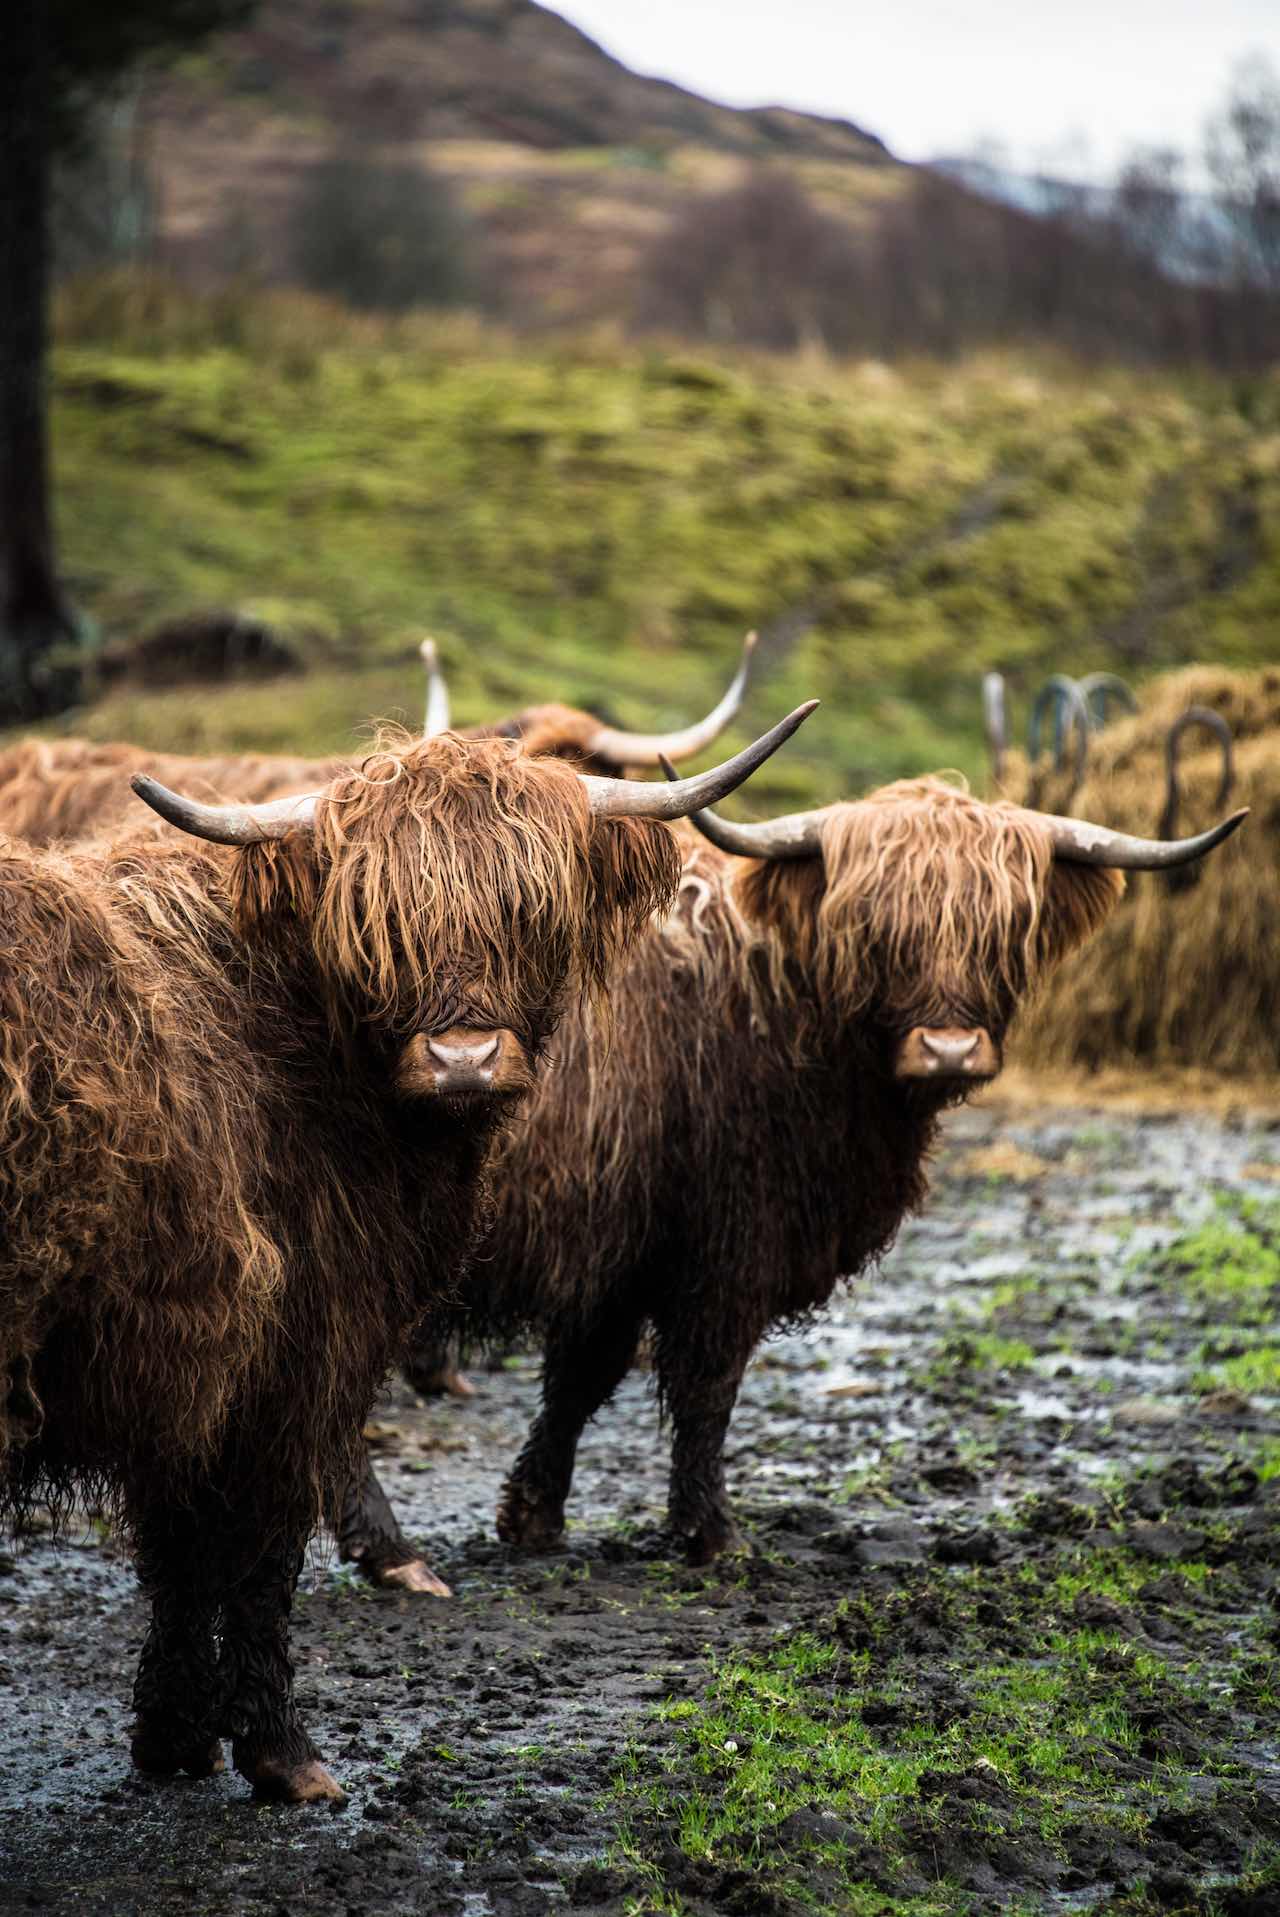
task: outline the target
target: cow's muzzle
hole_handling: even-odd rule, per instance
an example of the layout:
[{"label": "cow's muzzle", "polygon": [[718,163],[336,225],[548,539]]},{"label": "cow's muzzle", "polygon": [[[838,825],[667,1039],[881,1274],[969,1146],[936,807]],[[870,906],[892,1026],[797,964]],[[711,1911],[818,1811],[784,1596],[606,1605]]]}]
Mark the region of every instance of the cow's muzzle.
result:
[{"label": "cow's muzzle", "polygon": [[909,1079],[984,1081],[994,1078],[1000,1070],[1000,1058],[997,1046],[989,1033],[983,1028],[936,1028],[917,1026],[900,1041],[895,1062],[895,1077]]},{"label": "cow's muzzle", "polygon": [[404,1047],[396,1071],[397,1090],[404,1097],[441,1098],[516,1097],[531,1089],[533,1076],[525,1048],[513,1032],[506,1029],[487,1030],[458,1026],[436,1035],[416,1034]]}]

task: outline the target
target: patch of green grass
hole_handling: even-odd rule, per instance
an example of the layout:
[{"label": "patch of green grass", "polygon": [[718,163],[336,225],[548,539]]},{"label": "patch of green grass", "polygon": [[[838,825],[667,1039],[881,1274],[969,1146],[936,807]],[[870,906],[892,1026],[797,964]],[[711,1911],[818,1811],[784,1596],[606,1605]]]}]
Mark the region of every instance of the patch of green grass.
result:
[{"label": "patch of green grass", "polygon": [[[173,747],[344,749],[371,714],[420,707],[414,642],[425,629],[440,638],[461,723],[558,697],[648,729],[685,722],[718,696],[744,630],[797,615],[790,642],[766,646],[736,740],[812,694],[825,700],[800,753],[779,755],[751,788],[756,809],[843,796],[873,781],[945,765],[982,776],[978,683],[984,666],[1002,665],[1022,701],[1045,674],[1115,665],[1105,633],[1145,599],[1156,560],[1135,531],[1164,500],[1159,578],[1177,574],[1180,592],[1141,663],[1152,670],[1202,655],[1241,665],[1264,659],[1280,612],[1280,463],[1262,456],[1280,422],[1280,387],[1260,386],[1251,419],[1242,420],[1229,387],[991,355],[958,367],[917,366],[898,372],[576,340],[516,340],[466,319],[374,321],[295,297],[227,291],[202,299],[156,283],[119,280],[64,293],[53,371],[56,504],[61,546],[74,596],[106,636],[130,635],[194,607],[267,605],[313,666],[288,686],[108,697],[74,723],[93,734]],[[1256,507],[1257,553],[1224,589],[1217,570],[1226,502],[1247,492]]]},{"label": "patch of green grass", "polygon": [[1203,1367],[1195,1373],[1193,1382],[1197,1390],[1232,1389],[1247,1396],[1255,1394],[1269,1396],[1280,1394],[1280,1343],[1260,1343]]},{"label": "patch of green grass", "polygon": [[[1230,1520],[1222,1519],[1214,1560],[1151,1561],[1123,1547],[1060,1534],[1046,1557],[1028,1555],[996,1568],[908,1571],[896,1588],[854,1590],[829,1615],[748,1655],[706,1656],[703,1688],[656,1708],[665,1738],[631,1744],[615,1779],[616,1796],[626,1806],[627,1857],[653,1887],[652,1909],[675,1910],[688,1885],[669,1876],[673,1851],[706,1871],[749,1872],[758,1894],[804,1910],[904,1917],[970,1917],[982,1904],[961,1883],[984,1859],[1068,1862],[1099,1839],[1142,1849],[1153,1819],[1193,1815],[1212,1790],[1249,1792],[1249,1773],[1218,1710],[1225,1696],[1264,1727],[1275,1705],[1274,1666],[1267,1652],[1265,1609],[1254,1619],[1235,1569]],[[1227,1663],[1203,1661],[1197,1646],[1207,1619],[1228,1614],[1244,1622]],[[1138,1621],[1155,1608],[1164,1622],[1156,1640]]]},{"label": "patch of green grass", "polygon": [[1184,1234],[1145,1263],[1145,1268],[1187,1294],[1192,1304],[1212,1308],[1214,1317],[1242,1324],[1257,1324],[1273,1320],[1280,1305],[1280,1204],[1246,1197],[1221,1197],[1213,1215],[1193,1231]]},{"label": "patch of green grass", "polygon": [[1024,1339],[1008,1337],[996,1332],[966,1329],[946,1337],[929,1365],[930,1374],[939,1379],[961,1378],[971,1374],[1021,1371],[1029,1368],[1037,1356],[1034,1348]]}]

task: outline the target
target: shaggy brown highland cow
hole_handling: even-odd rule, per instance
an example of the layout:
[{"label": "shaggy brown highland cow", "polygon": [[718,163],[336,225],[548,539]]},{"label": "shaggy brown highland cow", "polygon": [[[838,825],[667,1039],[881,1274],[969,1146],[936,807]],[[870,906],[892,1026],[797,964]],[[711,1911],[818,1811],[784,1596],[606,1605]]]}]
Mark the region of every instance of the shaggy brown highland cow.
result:
[{"label": "shaggy brown highland cow", "polygon": [[1200,857],[1238,821],[1184,844],[1157,845],[1005,805],[987,804],[930,779],[893,785],[864,800],[752,828],[699,819],[725,849],[688,846],[676,910],[646,932],[611,991],[608,1034],[590,1008],[566,1021],[525,1123],[503,1143],[495,1168],[496,1212],[464,1294],[471,1338],[538,1330],[545,1343],[543,1406],[501,1495],[497,1530],[506,1541],[542,1548],[560,1536],[579,1434],[629,1369],[643,1328],[651,1328],[660,1400],[673,1425],[669,1521],[692,1561],[708,1561],[734,1540],[721,1461],[725,1433],[745,1365],[764,1334],[821,1308],[837,1284],[881,1255],[926,1190],[926,1161],[941,1112],[999,1072],[1005,1033],[1019,1004],[1052,967],[1097,929],[1123,892],[1118,869]]},{"label": "shaggy brown highland cow", "polygon": [[[209,803],[228,797],[254,803],[329,781],[343,770],[342,760],[311,760],[285,755],[246,754],[207,759],[161,754],[126,745],[28,739],[0,751],[0,830],[38,845],[94,839],[119,830],[155,838],[157,822],[142,815],[128,785],[129,774],[144,773]],[[712,744],[741,709],[757,635],[750,632],[744,641],[740,663],[724,695],[702,719],[668,734],[634,734],[608,726],[591,714],[561,706],[538,707],[492,726],[468,729],[460,737],[520,739],[527,752],[558,756],[597,776],[617,776],[626,768],[692,757]],[[402,1533],[366,1458],[360,1477],[344,1489],[330,1516],[345,1560],[356,1562],[373,1581],[445,1597],[449,1588],[431,1572]],[[417,1389],[471,1395],[471,1387],[459,1372],[447,1342],[433,1347],[425,1338],[416,1345],[409,1364]],[[434,642],[427,639],[420,648],[428,679],[423,735],[432,736],[450,729],[450,701]]]},{"label": "shaggy brown highland cow", "polygon": [[37,1500],[63,1509],[84,1486],[114,1501],[131,1531],[153,1615],[135,1686],[134,1762],[148,1771],[210,1773],[230,1735],[234,1765],[262,1794],[297,1802],[340,1795],[294,1711],[287,1620],[304,1544],[326,1497],[351,1476],[361,1420],[413,1323],[452,1295],[473,1239],[487,1156],[504,1114],[525,1091],[568,996],[592,989],[678,880],[678,849],[659,823],[734,785],[793,729],[802,711],[724,768],[671,789],[588,777],[500,741],[465,743],[450,737],[384,748],[316,794],[257,806],[201,807],[141,777],[136,788],[172,822],[219,848],[169,836],[62,853],[0,839],[0,1516],[18,1522]]},{"label": "shaggy brown highland cow", "polygon": [[[211,803],[223,797],[256,802],[326,782],[342,771],[345,761],[265,754],[194,757],[157,753],[121,743],[98,744],[81,739],[26,739],[0,750],[0,830],[40,845],[98,837],[134,822],[137,809],[127,782],[132,774],[143,773]],[[640,734],[621,731],[584,712],[560,705],[539,706],[493,725],[459,729],[459,738],[517,738],[532,756],[556,756],[570,760],[587,773],[608,777],[629,768],[656,767],[663,757],[678,762],[708,748],[737,715],[745,691],[756,634],[747,634],[739,667],[723,697],[702,719],[668,734]],[[428,676],[424,737],[450,730],[449,697],[432,640],[421,647]]]}]

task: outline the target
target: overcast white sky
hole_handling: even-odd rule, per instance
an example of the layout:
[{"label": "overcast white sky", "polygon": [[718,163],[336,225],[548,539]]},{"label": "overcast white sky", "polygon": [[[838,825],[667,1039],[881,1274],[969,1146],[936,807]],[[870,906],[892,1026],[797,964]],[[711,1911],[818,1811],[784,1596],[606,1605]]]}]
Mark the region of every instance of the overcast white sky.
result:
[{"label": "overcast white sky", "polygon": [[1002,141],[1014,166],[1044,166],[1075,174],[1105,175],[1133,144],[1173,144],[1190,151],[1199,148],[1205,116],[1222,100],[1237,63],[1261,52],[1280,67],[1280,0],[881,0],[874,6],[851,0],[550,0],[559,11],[635,70],[667,78],[734,105],[783,104],[847,118],[880,135],[899,156],[913,160],[972,151],[984,140]]}]

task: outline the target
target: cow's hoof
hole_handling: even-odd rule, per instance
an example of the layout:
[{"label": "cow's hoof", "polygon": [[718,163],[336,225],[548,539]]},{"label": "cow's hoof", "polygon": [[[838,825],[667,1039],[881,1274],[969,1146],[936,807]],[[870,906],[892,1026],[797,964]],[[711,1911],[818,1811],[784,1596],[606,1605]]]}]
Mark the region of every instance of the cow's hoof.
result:
[{"label": "cow's hoof", "polygon": [[531,1550],[549,1549],[559,1542],[564,1532],[563,1508],[546,1506],[537,1502],[519,1486],[508,1484],[501,1497],[496,1515],[496,1530],[500,1541]]},{"label": "cow's hoof", "polygon": [[379,1587],[441,1598],[452,1598],[452,1589],[431,1571],[422,1559],[415,1559],[408,1563],[393,1565],[367,1565],[363,1567],[366,1576]]},{"label": "cow's hoof", "polygon": [[249,1775],[255,1798],[266,1801],[298,1805],[324,1803],[339,1805],[346,1802],[346,1794],[325,1767],[316,1758],[296,1763],[262,1758],[253,1765]]},{"label": "cow's hoof", "polygon": [[131,1738],[131,1758],[134,1768],[147,1775],[163,1777],[184,1773],[195,1778],[205,1778],[224,1771],[225,1763],[220,1740],[184,1744],[161,1730],[141,1726],[135,1728]]},{"label": "cow's hoof", "polygon": [[476,1397],[476,1388],[462,1371],[450,1364],[429,1369],[408,1367],[406,1373],[409,1383],[420,1396],[427,1397],[449,1396],[459,1400],[467,1400]]},{"label": "cow's hoof", "polygon": [[680,1544],[686,1562],[692,1567],[705,1566],[724,1556],[742,1554],[747,1549],[740,1535],[731,1523],[717,1522],[680,1535]]}]

